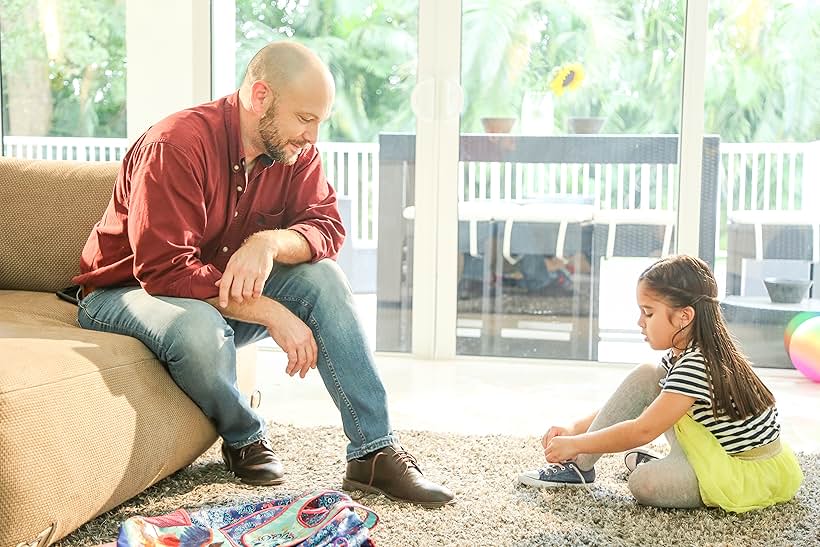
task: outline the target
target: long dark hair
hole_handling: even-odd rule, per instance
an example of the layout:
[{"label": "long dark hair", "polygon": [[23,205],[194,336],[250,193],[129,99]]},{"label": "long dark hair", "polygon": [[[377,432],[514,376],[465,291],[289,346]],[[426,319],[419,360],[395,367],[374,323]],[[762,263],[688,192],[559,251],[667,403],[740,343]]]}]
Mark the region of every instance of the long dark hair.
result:
[{"label": "long dark hair", "polygon": [[[678,255],[662,259],[645,270],[639,277],[639,283],[644,283],[644,287],[671,308],[680,308],[691,306],[696,311],[691,325],[691,341],[699,348],[704,358],[709,379],[709,387],[713,400],[713,414],[717,417],[722,413],[736,420],[758,415],[774,404],[774,396],[753,371],[747,358],[739,351],[727,330],[717,298],[717,283],[708,265],[699,258],[686,255]],[[673,339],[682,333],[682,328]]]}]

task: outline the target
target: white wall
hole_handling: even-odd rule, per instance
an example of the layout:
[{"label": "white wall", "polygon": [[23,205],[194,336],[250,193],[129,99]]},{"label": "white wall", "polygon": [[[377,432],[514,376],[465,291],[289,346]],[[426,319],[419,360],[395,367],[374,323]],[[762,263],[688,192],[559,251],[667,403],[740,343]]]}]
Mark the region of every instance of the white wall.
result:
[{"label": "white wall", "polygon": [[127,137],[131,143],[152,124],[173,112],[211,100],[211,61],[210,0],[140,0],[126,2],[127,100]]}]

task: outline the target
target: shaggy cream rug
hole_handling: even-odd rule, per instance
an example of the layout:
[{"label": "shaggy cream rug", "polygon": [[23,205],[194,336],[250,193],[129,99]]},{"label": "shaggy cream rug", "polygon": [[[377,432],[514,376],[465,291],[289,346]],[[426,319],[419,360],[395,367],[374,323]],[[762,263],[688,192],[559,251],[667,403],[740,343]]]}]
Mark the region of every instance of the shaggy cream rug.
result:
[{"label": "shaggy cream rug", "polygon": [[[411,431],[399,432],[403,445],[417,457],[427,477],[444,482],[457,493],[457,504],[434,510],[394,503],[381,496],[368,495],[358,500],[376,511],[382,519],[372,535],[379,546],[427,546],[450,545],[468,546],[669,545],[734,545],[739,546],[820,545],[820,486],[818,476],[818,454],[798,455],[807,479],[793,502],[742,515],[728,514],[720,510],[663,510],[636,505],[626,486],[626,472],[620,455],[604,456],[596,466],[597,478],[590,488],[539,490],[517,485],[516,478],[519,471],[542,464],[539,439],[502,436],[463,436]],[[161,482],[125,504],[93,520],[57,544],[62,547],[96,545],[115,540],[120,522],[134,515],[159,515],[179,508],[194,509],[201,506],[277,497],[322,487],[340,489],[345,465],[343,456],[346,439],[339,428],[300,428],[274,424],[270,426],[271,442],[286,465],[286,483],[277,487],[250,487],[239,484],[223,468],[218,443],[193,464]]]}]

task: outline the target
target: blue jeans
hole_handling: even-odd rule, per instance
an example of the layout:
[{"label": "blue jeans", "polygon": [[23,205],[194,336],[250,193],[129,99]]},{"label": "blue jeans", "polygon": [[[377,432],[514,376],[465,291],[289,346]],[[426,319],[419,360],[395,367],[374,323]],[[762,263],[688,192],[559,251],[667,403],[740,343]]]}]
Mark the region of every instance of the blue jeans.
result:
[{"label": "blue jeans", "polygon": [[[267,329],[260,325],[224,318],[216,308],[201,300],[150,295],[138,286],[96,289],[79,303],[78,321],[83,328],[132,336],[143,342],[166,366],[174,381],[213,422],[217,431],[231,447],[240,448],[265,437],[265,424],[236,387],[236,349],[269,336]],[[264,287],[263,294],[281,303],[311,328],[318,348],[317,368],[328,391],[340,412],[344,431],[350,442],[347,448],[347,460],[357,458],[397,441],[390,428],[385,392],[354,306],[348,282],[338,265],[333,260],[324,260],[317,263],[292,266],[275,265]]]}]

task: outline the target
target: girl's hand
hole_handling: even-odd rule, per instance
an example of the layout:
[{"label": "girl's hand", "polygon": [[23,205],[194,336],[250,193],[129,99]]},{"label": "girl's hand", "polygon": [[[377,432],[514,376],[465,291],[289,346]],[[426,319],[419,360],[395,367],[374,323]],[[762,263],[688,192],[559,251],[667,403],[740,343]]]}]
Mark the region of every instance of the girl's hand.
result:
[{"label": "girl's hand", "polygon": [[569,436],[573,434],[570,430],[564,427],[558,426],[551,426],[547,431],[542,437],[541,442],[543,448],[546,449],[549,443],[554,437],[559,436]]},{"label": "girl's hand", "polygon": [[576,440],[571,436],[554,436],[549,442],[544,451],[547,462],[552,463],[560,463],[566,461],[572,460],[577,456],[579,452],[576,447]]}]

